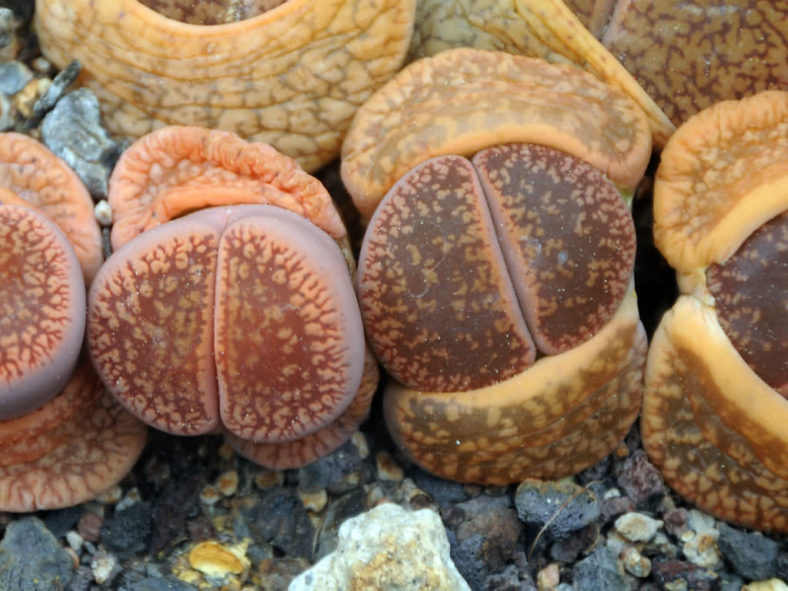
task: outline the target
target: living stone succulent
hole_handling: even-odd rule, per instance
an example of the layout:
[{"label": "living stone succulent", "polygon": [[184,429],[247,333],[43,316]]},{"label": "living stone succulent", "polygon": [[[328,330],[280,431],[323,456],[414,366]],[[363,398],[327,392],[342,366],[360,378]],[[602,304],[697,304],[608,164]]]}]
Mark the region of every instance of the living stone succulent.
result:
[{"label": "living stone succulent", "polygon": [[109,199],[117,211],[112,240],[116,250],[100,269],[89,293],[87,343],[91,358],[108,389],[135,415],[156,428],[180,435],[226,432],[232,444],[246,456],[273,468],[291,467],[311,462],[347,440],[367,415],[379,373],[366,348],[362,324],[350,276],[354,265],[348,253],[346,232],[325,188],[290,159],[266,145],[247,142],[228,132],[186,127],[169,127],[141,138],[124,153],[110,180]]},{"label": "living stone succulent", "polygon": [[397,444],[421,466],[445,478],[487,484],[508,484],[529,476],[551,478],[572,474],[598,461],[620,442],[639,412],[646,345],[632,286],[635,245],[634,226],[625,199],[644,172],[652,140],[646,118],[633,101],[578,68],[497,52],[458,48],[412,63],[360,108],[343,148],[342,176],[356,204],[369,221],[359,259],[358,290],[362,315],[373,352],[396,381],[389,382],[384,395],[385,420]]},{"label": "living stone succulent", "polygon": [[703,509],[725,520],[764,530],[788,531],[788,92],[766,91],[738,101],[723,101],[695,115],[679,128],[664,150],[654,185],[655,241],[670,264],[676,269],[681,295],[657,328],[649,353],[642,424],[644,446],[671,486]]}]

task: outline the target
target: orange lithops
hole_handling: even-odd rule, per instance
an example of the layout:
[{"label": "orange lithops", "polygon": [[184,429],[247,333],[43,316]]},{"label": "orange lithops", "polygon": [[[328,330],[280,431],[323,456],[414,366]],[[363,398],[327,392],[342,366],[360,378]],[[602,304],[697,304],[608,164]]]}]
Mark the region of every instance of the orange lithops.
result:
[{"label": "orange lithops", "polygon": [[85,278],[89,283],[103,261],[100,230],[94,215],[93,204],[89,194],[77,175],[41,143],[28,136],[12,132],[0,133],[0,185],[4,190],[0,191],[0,203],[22,203],[39,211],[59,226],[72,245],[80,262]]},{"label": "orange lithops", "polygon": [[[396,381],[385,389],[385,419],[396,443],[421,466],[445,478],[488,484],[505,484],[531,477],[555,478],[574,473],[601,459],[623,438],[639,411],[646,346],[632,285],[635,248],[634,224],[622,193],[632,189],[650,156],[650,137],[645,117],[630,100],[576,67],[552,65],[540,60],[477,50],[453,50],[414,64],[379,92],[391,101],[376,95],[361,110],[347,141],[362,141],[365,150],[346,144],[345,152],[360,157],[342,165],[354,199],[372,213],[361,249],[357,278],[360,307],[372,350]],[[401,167],[406,169],[377,205],[377,192]],[[357,131],[375,129],[375,149]],[[480,100],[486,87],[491,100]]]},{"label": "orange lithops", "polygon": [[[129,414],[109,396],[87,361],[77,366],[85,329],[85,286],[82,269],[72,246],[62,231],[39,211],[22,204],[0,204],[0,344],[0,450],[0,511],[30,511],[70,506],[90,499],[119,481],[130,469],[144,446],[146,427]],[[8,201],[22,201],[16,197],[9,197]]]},{"label": "orange lithops", "polygon": [[273,204],[292,211],[309,219],[337,240],[344,239],[346,231],[329,194],[319,181],[302,170],[296,162],[263,143],[245,141],[232,133],[198,127],[172,126],[149,133],[125,150],[110,176],[108,198],[113,211],[112,246],[116,249],[146,230],[184,214],[205,207],[245,203]]},{"label": "orange lithops", "polygon": [[0,511],[26,512],[71,506],[92,499],[121,480],[131,469],[144,447],[147,428],[123,409],[106,391],[87,360],[83,360],[63,389],[54,399],[27,415],[0,422],[0,447],[4,450],[0,462]]},{"label": "orange lithops", "polygon": [[642,421],[643,444],[672,487],[705,510],[727,520],[755,528],[788,532],[788,287],[788,92],[766,91],[738,101],[724,101],[693,116],[679,128],[663,152],[654,187],[655,239],[661,251],[676,269],[682,294],[672,309],[665,314],[653,338],[648,361]]},{"label": "orange lithops", "polygon": [[647,123],[639,109],[627,97],[602,83],[589,74],[573,66],[549,64],[543,60],[487,51],[460,48],[412,63],[370,98],[360,110],[343,145],[341,171],[343,181],[358,208],[365,217],[369,217],[383,196],[411,167],[432,157],[448,154],[471,155],[485,147],[508,142],[526,142],[551,146],[585,160],[604,172],[614,183],[629,191],[633,190],[644,171],[651,151],[651,140]]},{"label": "orange lithops", "polygon": [[231,131],[247,139],[264,142],[293,157],[307,170],[314,170],[337,157],[341,141],[357,107],[401,66],[411,38],[416,0],[385,0],[377,2],[342,0],[234,1],[36,0],[36,29],[43,53],[60,68],[76,58],[83,65],[79,80],[99,97],[104,122],[111,133],[131,140],[165,125],[195,125]]}]

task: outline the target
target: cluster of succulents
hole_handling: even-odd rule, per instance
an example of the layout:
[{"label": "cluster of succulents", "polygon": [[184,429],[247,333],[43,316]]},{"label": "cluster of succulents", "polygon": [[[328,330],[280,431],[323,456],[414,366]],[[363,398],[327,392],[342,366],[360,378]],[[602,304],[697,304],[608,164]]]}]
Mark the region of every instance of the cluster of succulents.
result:
[{"label": "cluster of succulents", "polygon": [[[523,0],[513,3],[315,0],[206,4],[129,0],[37,0],[36,22],[42,50],[60,68],[76,57],[83,65],[79,83],[96,91],[109,132],[131,141],[109,179],[112,254],[105,260],[89,194],[72,171],[33,139],[13,133],[0,136],[0,308],[3,312],[0,358],[0,509],[18,511],[65,506],[87,500],[123,477],[144,448],[146,424],[179,436],[222,432],[238,453],[275,470],[304,465],[341,446],[367,418],[374,395],[382,396],[386,424],[397,446],[418,465],[446,479],[495,485],[575,474],[609,455],[640,416],[644,445],[673,488],[699,506],[729,521],[764,530],[788,531],[788,98],[775,56],[760,57],[765,73],[751,72],[746,86],[676,93],[681,76],[662,78],[636,66],[644,49],[632,37],[646,11],[636,1],[607,14],[595,3]],[[636,238],[630,205],[650,162],[658,163],[653,186],[655,243],[676,273],[681,295],[647,343],[634,288]],[[366,230],[357,253],[331,195],[310,172],[341,156],[341,177]]]}]

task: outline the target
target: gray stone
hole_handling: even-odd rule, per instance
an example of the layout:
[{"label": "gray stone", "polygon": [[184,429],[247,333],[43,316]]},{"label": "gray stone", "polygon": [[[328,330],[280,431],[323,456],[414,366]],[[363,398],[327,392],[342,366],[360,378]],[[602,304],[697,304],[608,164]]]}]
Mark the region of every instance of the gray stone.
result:
[{"label": "gray stone", "polygon": [[112,169],[122,150],[122,146],[110,138],[101,122],[98,100],[90,89],[82,88],[65,95],[45,117],[41,126],[42,138],[49,149],[67,163],[77,174],[94,197],[106,197],[108,179]]},{"label": "gray stone", "polygon": [[289,557],[303,557],[310,561],[314,560],[314,551],[316,544],[317,532],[306,510],[295,492],[281,488],[275,488],[262,494],[260,499],[252,508],[240,510],[243,517],[247,520],[253,541],[260,543],[267,542],[280,549]]},{"label": "gray stone", "polygon": [[458,482],[445,480],[437,477],[425,471],[418,468],[413,468],[411,476],[417,486],[429,494],[441,507],[445,507],[457,502],[465,500],[468,496],[464,490],[462,484]]},{"label": "gray stone", "polygon": [[13,95],[20,91],[33,78],[33,74],[25,64],[17,61],[0,63],[0,93],[7,95]]},{"label": "gray stone", "polygon": [[340,591],[348,589],[378,589],[388,591],[414,591],[426,589],[437,591],[470,591],[470,587],[461,577],[449,555],[449,544],[440,517],[432,510],[409,511],[391,503],[384,503],[367,512],[344,522],[340,529],[337,550],[294,579],[288,587],[289,591]]},{"label": "gray stone", "polygon": [[757,580],[768,579],[776,574],[779,551],[779,546],[777,542],[766,537],[759,533],[746,533],[720,522],[718,529],[720,533],[717,544],[722,553],[732,564],[736,573],[746,579]]},{"label": "gray stone", "polygon": [[122,558],[130,556],[145,549],[152,530],[152,510],[150,504],[146,502],[137,502],[122,510],[116,512],[110,517],[104,520],[101,532],[101,541],[107,548]]},{"label": "gray stone", "polygon": [[33,107],[31,116],[27,123],[27,130],[35,127],[41,120],[55,105],[65,93],[68,88],[74,83],[81,69],[81,65],[78,61],[74,60],[56,75],[52,82],[46,90],[36,101]]},{"label": "gray stone", "polygon": [[72,559],[40,519],[33,517],[25,517],[9,524],[0,546],[0,591],[48,591],[68,586],[73,575],[74,567]]},{"label": "gray stone", "polygon": [[545,528],[546,532],[555,538],[562,538],[577,530],[585,527],[599,518],[600,514],[598,499],[592,491],[584,489],[571,481],[543,481],[530,479],[522,482],[518,487],[515,494],[515,505],[520,519],[525,523]]},{"label": "gray stone", "polygon": [[601,547],[573,567],[573,591],[629,591],[630,585],[623,571],[619,566],[615,555],[607,547]]},{"label": "gray stone", "polygon": [[334,494],[341,494],[355,487],[360,483],[348,482],[348,476],[356,473],[371,472],[371,468],[359,452],[358,448],[352,441],[348,441],[335,451],[300,469],[297,472],[299,490],[307,492],[314,492],[325,489]]}]

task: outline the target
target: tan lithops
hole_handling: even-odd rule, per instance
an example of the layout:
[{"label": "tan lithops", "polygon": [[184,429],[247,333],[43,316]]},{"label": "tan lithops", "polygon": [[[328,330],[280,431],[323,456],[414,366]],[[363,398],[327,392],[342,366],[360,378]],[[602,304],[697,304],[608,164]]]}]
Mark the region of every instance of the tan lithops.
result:
[{"label": "tan lithops", "polygon": [[697,112],[721,100],[742,98],[767,89],[787,89],[788,84],[788,5],[784,2],[762,2],[754,0],[728,0],[723,4],[715,0],[665,0],[657,2],[650,0],[619,0],[602,40],[605,45],[633,75],[645,90],[677,126]]},{"label": "tan lithops", "polygon": [[642,422],[644,446],[671,486],[701,508],[721,518],[757,529],[788,532],[788,265],[788,92],[766,91],[738,101],[724,101],[693,116],[679,128],[663,152],[654,187],[655,240],[668,261],[676,268],[682,293],[673,308],[663,318],[653,338],[648,360]]},{"label": "tan lithops", "polygon": [[80,82],[94,91],[100,100],[104,121],[110,132],[131,140],[164,125],[195,125],[232,131],[246,138],[262,141],[295,158],[310,171],[337,157],[342,138],[357,107],[401,66],[410,40],[416,0],[385,0],[381,2],[341,0],[306,0],[239,2],[235,0],[220,2],[113,0],[38,0],[36,8],[36,28],[43,53],[60,68],[75,58],[82,64]]},{"label": "tan lithops", "polygon": [[[606,172],[630,188],[644,169],[651,150],[646,119],[630,100],[579,69],[508,54],[460,49],[429,58],[423,69],[415,62],[405,74],[424,83],[413,93],[436,101],[421,118],[416,107],[395,101],[376,103],[377,146],[401,148],[403,172],[373,211],[359,255],[357,289],[369,345],[392,378],[384,393],[385,421],[396,443],[415,463],[444,478],[499,486],[531,477],[555,478],[574,473],[600,460],[620,442],[636,418],[640,405],[646,344],[632,287],[635,246],[634,226],[625,198]],[[364,204],[364,187],[376,187],[374,172],[396,160],[372,156],[373,166],[356,168],[351,194]],[[491,101],[484,100],[467,75],[461,64],[486,73],[479,85],[490,89]],[[569,100],[559,91],[577,87],[581,90]],[[619,142],[603,134],[612,127]],[[432,68],[434,62],[456,66]],[[424,152],[434,157],[420,162]]]},{"label": "tan lithops", "polygon": [[604,26],[610,10],[609,2],[580,0],[569,5],[580,13],[576,14],[561,0],[423,0],[419,2],[412,44],[409,51],[410,59],[431,56],[450,48],[465,47],[504,51],[515,54],[538,57],[554,63],[572,63],[587,70],[610,85],[621,90],[633,99],[647,115],[655,145],[662,146],[674,129],[673,124],[627,70],[585,26],[591,27],[597,35]]},{"label": "tan lithops", "polygon": [[572,154],[591,163],[626,191],[632,191],[644,172],[652,147],[647,121],[636,105],[624,95],[574,66],[550,64],[540,59],[511,55],[506,53],[460,48],[414,62],[372,96],[359,111],[343,145],[341,172],[343,181],[363,217],[369,217],[383,196],[405,172],[417,164],[436,156],[448,154],[471,155],[488,146],[510,142],[521,142],[547,145]]}]

